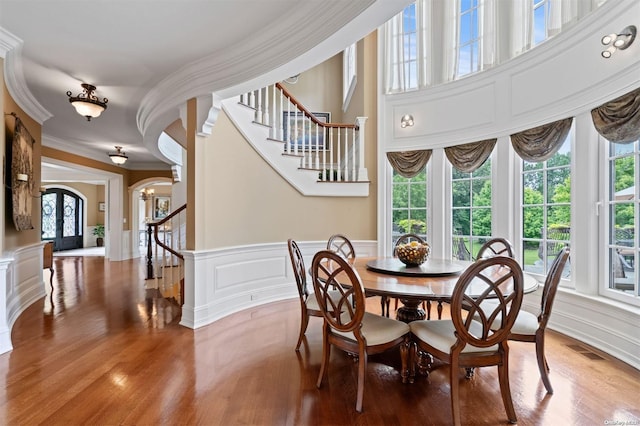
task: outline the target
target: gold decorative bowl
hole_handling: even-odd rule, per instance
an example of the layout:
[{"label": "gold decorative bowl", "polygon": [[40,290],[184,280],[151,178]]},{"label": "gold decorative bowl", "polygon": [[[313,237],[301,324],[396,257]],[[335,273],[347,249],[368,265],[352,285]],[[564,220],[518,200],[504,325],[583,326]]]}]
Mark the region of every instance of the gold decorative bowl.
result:
[{"label": "gold decorative bowl", "polygon": [[419,266],[427,260],[430,254],[430,246],[426,243],[421,244],[416,241],[411,241],[413,242],[399,245],[396,249],[396,253],[399,259],[407,266],[412,267]]}]

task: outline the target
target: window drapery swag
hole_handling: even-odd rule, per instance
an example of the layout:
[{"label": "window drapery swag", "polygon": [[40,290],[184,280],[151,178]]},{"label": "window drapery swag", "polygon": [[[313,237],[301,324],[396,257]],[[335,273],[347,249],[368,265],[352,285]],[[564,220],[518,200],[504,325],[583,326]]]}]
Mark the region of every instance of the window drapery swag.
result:
[{"label": "window drapery swag", "polygon": [[560,148],[563,144],[571,128],[573,117],[568,118],[510,135],[513,148],[523,160],[530,162],[542,162],[552,157]]},{"label": "window drapery swag", "polygon": [[478,169],[487,159],[491,154],[498,139],[494,138],[486,140],[454,146],[445,148],[444,150],[447,157],[454,167],[461,172],[470,173]]},{"label": "window drapery swag", "polygon": [[391,164],[395,171],[405,178],[412,178],[419,174],[424,168],[428,162],[432,154],[432,150],[420,150],[416,151],[396,152],[387,152],[387,157],[390,164]]},{"label": "window drapery swag", "polygon": [[594,125],[599,134],[611,142],[624,144],[633,142],[640,139],[640,88],[633,91],[604,104],[592,110],[591,114]]}]

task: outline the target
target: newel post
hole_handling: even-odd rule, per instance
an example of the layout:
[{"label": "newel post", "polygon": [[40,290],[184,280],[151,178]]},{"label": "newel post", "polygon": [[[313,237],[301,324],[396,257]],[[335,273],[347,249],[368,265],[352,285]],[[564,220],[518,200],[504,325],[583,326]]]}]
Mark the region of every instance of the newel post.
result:
[{"label": "newel post", "polygon": [[153,224],[149,223],[147,226],[147,279],[152,279],[154,278],[152,257],[153,255],[152,244],[152,228]]},{"label": "newel post", "polygon": [[359,167],[356,181],[369,181],[367,170],[365,166],[365,124],[368,117],[356,117],[356,124],[359,130],[359,136],[358,138],[359,142],[358,146],[359,154],[359,162],[358,167]]}]

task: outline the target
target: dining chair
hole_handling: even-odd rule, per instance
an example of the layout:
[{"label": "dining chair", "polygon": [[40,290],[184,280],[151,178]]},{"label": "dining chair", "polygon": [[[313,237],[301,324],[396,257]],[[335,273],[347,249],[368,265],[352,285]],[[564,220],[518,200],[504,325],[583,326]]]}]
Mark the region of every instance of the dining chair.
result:
[{"label": "dining chair", "polygon": [[535,343],[536,347],[536,356],[541,378],[548,393],[553,395],[553,390],[548,375],[549,367],[546,358],[544,348],[546,327],[550,317],[553,304],[559,283],[566,263],[570,254],[570,250],[567,246],[559,251],[554,260],[547,275],[542,292],[540,310],[537,315],[526,311],[520,311],[511,330],[509,340]]},{"label": "dining chair", "polygon": [[[320,388],[327,373],[332,345],[356,357],[358,365],[356,407],[356,411],[362,412],[368,356],[399,347],[401,356],[401,376],[404,383],[414,374],[409,372],[409,326],[405,323],[382,316],[375,315],[365,311],[365,297],[363,284],[358,274],[344,258],[333,251],[323,250],[314,255],[311,270],[313,285],[320,309],[324,317],[323,332],[323,352],[317,387]],[[331,295],[334,287],[342,297],[336,298]]]},{"label": "dining chair", "polygon": [[[450,365],[450,393],[453,422],[456,426],[461,424],[459,392],[460,369],[493,366],[497,366],[501,395],[509,421],[515,423],[517,419],[511,395],[509,381],[509,348],[507,342],[510,331],[515,321],[523,299],[523,272],[517,261],[504,255],[478,260],[465,270],[456,282],[451,301],[451,319],[413,321],[409,325],[418,349],[427,353]],[[496,298],[498,304],[489,308],[483,302],[489,298]],[[472,285],[474,295],[481,295],[474,298],[467,295]]]},{"label": "dining chair", "polygon": [[[349,238],[342,234],[333,234],[328,240],[326,249],[337,253],[347,260],[356,258],[355,250]],[[385,315],[385,308],[388,308],[388,305],[386,296],[381,296],[381,300],[380,300],[382,315]],[[365,295],[365,297],[372,297],[374,296]]]},{"label": "dining chair", "polygon": [[[421,237],[415,234],[410,233],[404,234],[399,237],[394,246],[392,253],[393,257],[397,257],[397,250],[400,245],[409,243],[412,241],[416,241],[420,243],[420,244],[424,244],[425,242]],[[431,311],[431,305],[430,301],[423,301],[422,304],[423,309],[427,314],[427,319],[430,319]],[[386,314],[384,304],[383,307],[383,315],[390,317],[390,298],[386,297],[385,296]],[[398,298],[394,298],[394,310],[397,311],[398,307]],[[442,302],[439,302],[439,311],[441,317],[442,307]]]},{"label": "dining chair", "polygon": [[476,258],[479,259],[497,255],[506,256],[513,258],[514,254],[513,246],[507,239],[499,237],[495,237],[488,240],[482,245],[477,254]]},{"label": "dining chair", "polygon": [[296,242],[292,239],[288,239],[288,249],[297,286],[301,309],[301,319],[299,337],[295,349],[298,352],[306,331],[311,316],[322,318],[322,313],[318,305],[317,299],[313,293],[309,293],[307,283],[307,271],[305,267],[304,260],[300,250]]},{"label": "dining chair", "polygon": [[350,240],[345,235],[341,234],[333,234],[328,240],[327,245],[327,249],[335,252],[339,254],[346,259],[352,259],[356,257],[355,250]]}]

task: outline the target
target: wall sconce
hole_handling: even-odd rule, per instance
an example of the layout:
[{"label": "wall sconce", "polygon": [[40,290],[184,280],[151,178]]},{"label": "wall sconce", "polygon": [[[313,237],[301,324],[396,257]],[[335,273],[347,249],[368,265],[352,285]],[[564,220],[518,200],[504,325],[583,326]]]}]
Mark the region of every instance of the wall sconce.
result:
[{"label": "wall sconce", "polygon": [[295,74],[297,75],[291,76],[289,77],[284,80],[284,82],[291,84],[296,84],[298,81],[300,74]]},{"label": "wall sconce", "polygon": [[107,108],[108,99],[104,97],[101,101],[94,93],[96,87],[90,84],[84,83],[81,85],[83,88],[83,92],[72,98],[72,92],[68,90],[66,94],[69,98],[69,102],[73,105],[77,113],[87,118],[87,122],[94,118],[99,117],[102,112]]},{"label": "wall sconce", "polygon": [[123,150],[121,146],[115,146],[116,152],[108,154],[112,161],[114,163],[118,165],[122,165],[127,161],[128,157]]},{"label": "wall sconce", "polygon": [[142,201],[146,201],[151,198],[154,194],[154,189],[148,188],[144,189],[143,189],[140,194],[140,198]]},{"label": "wall sconce", "polygon": [[20,182],[28,182],[29,178],[30,177],[26,174],[22,174],[18,173],[16,176],[16,180]]},{"label": "wall sconce", "polygon": [[414,125],[414,120],[413,116],[409,114],[406,114],[402,116],[401,121],[401,128],[403,128],[410,127]]},{"label": "wall sconce", "polygon": [[636,36],[637,30],[635,26],[631,25],[626,27],[618,34],[613,33],[605,36],[601,39],[602,44],[608,47],[601,52],[602,57],[606,58],[610,58],[616,50],[623,50],[629,47],[633,42]]}]

